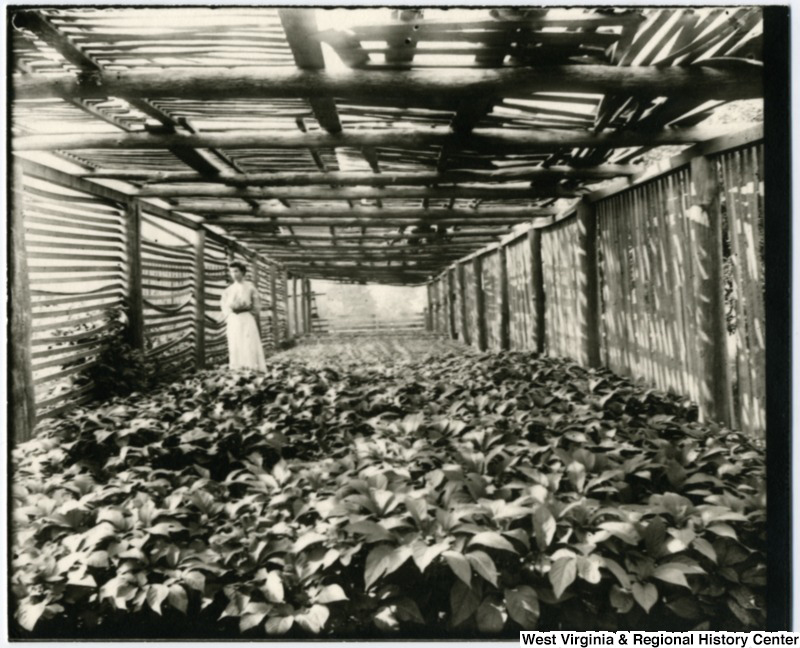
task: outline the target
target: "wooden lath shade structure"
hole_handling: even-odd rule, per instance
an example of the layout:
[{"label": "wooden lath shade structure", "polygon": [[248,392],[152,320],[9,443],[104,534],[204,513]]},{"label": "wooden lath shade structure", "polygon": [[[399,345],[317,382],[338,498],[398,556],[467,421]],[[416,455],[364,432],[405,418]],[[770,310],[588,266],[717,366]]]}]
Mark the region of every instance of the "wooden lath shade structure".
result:
[{"label": "wooden lath shade structure", "polygon": [[418,284],[427,281],[454,261],[497,241],[519,223],[550,224],[555,214],[602,182],[634,175],[636,158],[654,146],[701,143],[719,133],[700,124],[723,102],[762,97],[761,16],[759,8],[669,9],[558,9],[360,10],[350,29],[327,28],[329,10],[302,8],[100,8],[13,9],[11,19],[13,56],[13,150],[23,158],[49,151],[82,168],[81,182],[116,180],[129,183],[131,198],[153,205],[175,217],[222,228],[250,249],[271,258],[297,277]]}]

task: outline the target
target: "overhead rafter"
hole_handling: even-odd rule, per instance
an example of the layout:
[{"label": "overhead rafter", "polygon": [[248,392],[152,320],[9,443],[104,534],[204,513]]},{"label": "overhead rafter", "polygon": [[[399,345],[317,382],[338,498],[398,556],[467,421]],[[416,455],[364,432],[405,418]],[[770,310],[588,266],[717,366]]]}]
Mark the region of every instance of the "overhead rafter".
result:
[{"label": "overhead rafter", "polygon": [[[302,218],[326,217],[347,219],[357,217],[396,218],[454,218],[467,220],[473,216],[487,219],[496,218],[500,219],[521,217],[526,218],[535,218],[555,215],[559,210],[552,208],[505,207],[482,207],[478,209],[452,208],[453,209],[433,208],[425,210],[419,207],[378,208],[356,207],[350,209],[331,207],[297,208],[277,210],[265,208],[249,212],[240,207],[219,203],[201,204],[189,210],[185,207],[174,207],[173,211],[189,211],[196,214],[240,215],[244,217],[262,216],[266,219],[272,216]],[[219,217],[208,222],[222,222]]]},{"label": "overhead rafter", "polygon": [[193,148],[223,147],[227,149],[282,148],[390,147],[404,149],[422,149],[433,146],[449,146],[455,149],[492,152],[498,154],[517,151],[526,153],[547,152],[560,147],[592,147],[625,148],[629,147],[691,144],[720,136],[730,131],[731,127],[693,127],[681,129],[665,129],[653,131],[623,131],[599,134],[589,131],[576,131],[549,129],[522,131],[506,129],[483,129],[468,136],[456,134],[444,129],[420,128],[397,129],[388,132],[372,131],[353,131],[335,135],[320,132],[300,133],[281,131],[233,131],[222,133],[152,135],[135,133],[115,135],[46,135],[24,136],[15,139],[12,143],[17,151],[36,150],[137,149],[146,150],[178,147]]},{"label": "overhead rafter", "polygon": [[[605,179],[623,176],[632,176],[640,170],[634,165],[606,164],[589,167],[554,166],[550,167],[530,166],[491,170],[467,170],[442,172],[385,172],[380,174],[359,172],[295,173],[291,172],[253,173],[221,173],[216,180],[229,185],[270,186],[303,186],[318,185],[357,186],[421,185],[466,182],[495,182],[573,179],[585,180],[592,179]],[[150,184],[196,182],[206,181],[207,177],[202,174],[190,172],[165,172],[142,170],[100,169],[81,175],[90,179],[114,179],[141,182]]]},{"label": "overhead rafter", "polygon": [[71,74],[43,74],[15,80],[14,92],[16,99],[39,99],[66,96],[77,98],[95,98],[111,96],[141,98],[217,99],[221,96],[236,98],[321,98],[333,96],[366,100],[375,95],[425,103],[443,103],[455,108],[461,100],[478,96],[529,97],[531,92],[610,93],[653,97],[693,92],[699,103],[707,99],[728,100],[754,98],[763,95],[762,66],[755,64],[732,64],[729,69],[699,64],[691,67],[625,67],[598,65],[560,65],[517,68],[482,69],[425,69],[382,71],[374,70],[322,71],[273,68],[217,68],[123,71],[106,74],[89,83]]},{"label": "overhead rafter", "polygon": [[171,185],[144,187],[136,194],[140,197],[154,197],[174,199],[183,198],[260,199],[290,200],[294,199],[311,200],[351,200],[416,199],[494,199],[521,200],[543,198],[573,198],[579,196],[580,192],[563,189],[556,185],[551,184],[542,188],[526,186],[494,186],[466,185],[427,187],[420,186],[402,187],[395,186],[383,187],[362,187],[332,188],[321,186],[302,187],[248,188],[243,189],[216,185],[203,186],[191,185],[183,187]]}]

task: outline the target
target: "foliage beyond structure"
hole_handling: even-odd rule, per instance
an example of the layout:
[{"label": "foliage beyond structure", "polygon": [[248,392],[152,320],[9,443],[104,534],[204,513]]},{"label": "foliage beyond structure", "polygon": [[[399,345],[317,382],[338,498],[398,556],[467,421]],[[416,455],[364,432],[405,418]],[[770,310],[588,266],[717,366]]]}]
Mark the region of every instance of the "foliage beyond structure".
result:
[{"label": "foliage beyond structure", "polygon": [[588,370],[570,362],[523,353],[463,355],[444,350],[434,356],[372,366],[277,357],[265,375],[206,371],[147,394],[135,394],[46,423],[35,438],[14,450],[12,590],[17,598],[14,631],[19,637],[347,637],[464,638],[486,636],[516,637],[519,629],[756,629],[764,626],[765,564],[764,450],[745,435],[697,422],[694,407],[669,395],[641,388],[605,370]]}]

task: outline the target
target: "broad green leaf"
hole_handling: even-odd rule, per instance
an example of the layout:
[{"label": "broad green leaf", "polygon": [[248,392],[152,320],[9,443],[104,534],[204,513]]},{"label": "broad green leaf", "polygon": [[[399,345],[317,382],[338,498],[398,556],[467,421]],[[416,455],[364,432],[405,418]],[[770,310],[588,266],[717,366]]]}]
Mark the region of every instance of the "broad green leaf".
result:
[{"label": "broad green leaf", "polygon": [[586,480],[586,469],[584,465],[578,462],[571,462],[566,468],[566,473],[569,480],[576,492],[580,493],[583,492]]},{"label": "broad green leaf", "polygon": [[481,633],[488,634],[496,634],[502,631],[505,624],[506,614],[502,605],[495,602],[489,598],[485,598],[476,611],[476,618],[478,629]]},{"label": "broad green leaf", "polygon": [[653,572],[652,577],[666,582],[688,588],[690,587],[682,571],[676,569],[668,564],[656,567]]},{"label": "broad green leaf", "polygon": [[511,552],[518,553],[511,543],[499,533],[492,531],[488,531],[479,533],[472,537],[467,546],[479,545]]},{"label": "broad green leaf", "polygon": [[490,556],[484,552],[478,550],[467,553],[466,557],[474,570],[486,580],[497,588],[498,573],[494,562]]},{"label": "broad green leaf", "polygon": [[610,601],[613,607],[621,614],[626,614],[631,611],[631,610],[635,604],[633,597],[627,592],[622,590],[618,585],[614,584],[611,589],[609,595]]},{"label": "broad green leaf", "polygon": [[455,582],[450,592],[451,616],[451,622],[454,627],[459,625],[468,619],[477,609],[480,604],[480,600],[477,595],[470,587],[459,580]]},{"label": "broad green leaf", "polygon": [[386,575],[391,574],[402,566],[408,559],[412,557],[412,549],[408,546],[401,546],[393,549],[386,559],[386,567],[384,573]]},{"label": "broad green leaf", "polygon": [[605,531],[631,545],[638,545],[640,537],[638,532],[633,524],[628,522],[604,522],[599,525],[599,528]]},{"label": "broad green leaf", "polygon": [[15,615],[18,622],[25,630],[32,631],[47,607],[47,602],[32,604],[29,599],[25,599],[19,602]]},{"label": "broad green leaf", "polygon": [[738,540],[737,534],[733,528],[726,524],[722,523],[717,523],[719,524],[714,524],[708,527],[708,531],[709,531],[719,536],[733,539]]},{"label": "broad green leaf", "polygon": [[684,529],[669,529],[669,533],[671,537],[666,543],[667,550],[671,553],[677,553],[686,550],[692,543],[696,536],[695,532],[689,528]]},{"label": "broad green leaf", "polygon": [[272,606],[268,604],[260,603],[249,603],[240,618],[239,625],[240,632],[245,632],[259,625],[271,610]]},{"label": "broad green leaf", "polygon": [[717,555],[715,550],[709,542],[703,538],[698,537],[693,541],[692,546],[700,553],[708,558],[713,562],[717,563]]},{"label": "broad green leaf", "polygon": [[631,590],[631,581],[628,572],[614,560],[606,557],[603,558],[604,565],[617,579],[622,587],[627,590]]},{"label": "broad green leaf", "polygon": [[533,523],[534,531],[538,547],[541,551],[545,551],[550,545],[554,537],[557,530],[557,524],[555,519],[547,506],[541,503],[535,510],[533,514]]},{"label": "broad green leaf", "polygon": [[365,567],[365,589],[369,589],[386,571],[389,556],[394,548],[384,543],[373,548],[367,556]]},{"label": "broad green leaf", "polygon": [[347,600],[349,599],[339,584],[332,584],[324,587],[317,596],[315,602],[322,604],[327,604]]},{"label": "broad green leaf", "polygon": [[523,630],[532,630],[536,628],[540,614],[539,600],[535,590],[529,586],[522,585],[512,589],[507,589],[504,591],[506,604],[509,614],[513,620],[521,626]]},{"label": "broad green leaf", "polygon": [[148,586],[146,597],[147,603],[152,610],[161,616],[161,606],[163,602],[169,595],[169,589],[166,585],[160,584],[153,584]]},{"label": "broad green leaf", "polygon": [[265,627],[267,634],[272,635],[281,635],[285,634],[290,630],[294,623],[294,616],[279,616],[277,617],[272,617],[267,620]]},{"label": "broad green leaf", "polygon": [[557,559],[552,565],[549,572],[548,577],[554,591],[556,598],[560,598],[563,593],[574,581],[577,575],[577,561],[575,556]]},{"label": "broad green leaf", "polygon": [[651,583],[633,583],[631,590],[633,596],[636,602],[648,613],[658,600],[658,591],[655,585]]},{"label": "broad green leaf", "polygon": [[577,556],[577,572],[579,577],[592,584],[598,584],[601,580],[600,568],[604,565],[602,558],[595,554],[587,556]]},{"label": "broad green leaf", "polygon": [[430,546],[421,541],[417,540],[411,545],[414,561],[421,572],[424,573],[426,569],[434,559],[449,548],[450,544],[444,541]]},{"label": "broad green leaf", "polygon": [[350,524],[344,529],[352,533],[357,533],[366,536],[367,542],[376,542],[384,540],[392,540],[394,537],[391,532],[379,524],[369,520],[366,520]]},{"label": "broad green leaf", "polygon": [[294,615],[295,622],[304,629],[313,634],[319,634],[323,628],[329,617],[329,611],[327,607],[323,605],[316,604],[303,613]]},{"label": "broad green leaf", "polygon": [[644,530],[642,534],[648,554],[654,558],[658,558],[664,554],[666,535],[666,525],[663,519],[659,515],[651,520]]},{"label": "broad green leaf", "polygon": [[471,567],[469,562],[464,555],[454,551],[446,551],[442,554],[455,575],[468,586],[471,584]]},{"label": "broad green leaf", "polygon": [[397,617],[402,621],[424,624],[425,620],[416,603],[412,598],[405,597],[395,601],[393,605]]},{"label": "broad green leaf", "polygon": [[166,601],[174,608],[186,614],[188,603],[188,598],[185,589],[179,585],[175,584],[169,586],[169,593]]},{"label": "broad green leaf", "polygon": [[272,603],[284,603],[284,588],[282,579],[279,570],[273,570],[268,573],[265,583],[261,590],[267,600]]},{"label": "broad green leaf", "polygon": [[298,553],[310,546],[325,541],[326,537],[321,534],[314,532],[308,532],[298,538],[293,547],[293,552]]},{"label": "broad green leaf", "polygon": [[189,587],[200,592],[204,592],[205,588],[205,578],[204,574],[198,571],[188,571],[183,574],[183,582]]}]

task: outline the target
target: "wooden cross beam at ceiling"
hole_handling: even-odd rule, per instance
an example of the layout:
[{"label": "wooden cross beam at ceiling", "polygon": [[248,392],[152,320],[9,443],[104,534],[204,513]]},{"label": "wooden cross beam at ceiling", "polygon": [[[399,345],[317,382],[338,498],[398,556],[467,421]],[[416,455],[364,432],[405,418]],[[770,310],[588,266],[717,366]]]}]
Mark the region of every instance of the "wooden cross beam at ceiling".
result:
[{"label": "wooden cross beam at ceiling", "polygon": [[[555,215],[560,212],[554,208],[511,206],[505,207],[455,208],[448,209],[440,208],[423,209],[419,207],[386,207],[382,209],[361,207],[355,207],[350,209],[334,207],[296,208],[278,210],[265,207],[256,211],[247,211],[238,206],[233,206],[222,203],[199,203],[192,206],[192,212],[201,215],[236,215],[246,217],[264,216],[260,222],[269,223],[266,219],[272,217],[314,218],[319,217],[346,219],[360,217],[391,218],[447,218],[468,220],[473,217],[489,219],[521,218],[536,218]],[[208,222],[224,222],[221,217],[209,218]],[[184,207],[173,207],[173,211],[189,211]]]},{"label": "wooden cross beam at ceiling", "polygon": [[[422,225],[431,226],[487,226],[516,224],[530,221],[535,217],[523,216],[489,219],[483,219],[476,216],[467,219],[433,218],[422,217],[399,219],[377,217],[373,218],[345,219],[330,219],[313,218],[303,219],[279,217],[273,217],[268,220],[263,218],[230,218],[226,217],[206,220],[205,223],[226,227],[246,227],[256,230],[260,228],[272,228],[278,226],[298,228],[309,227],[331,227],[346,228],[369,227],[410,227]],[[549,223],[552,217],[542,217]]]},{"label": "wooden cross beam at ceiling", "polygon": [[[452,170],[441,173],[433,172],[399,172],[385,171],[379,174],[358,172],[297,173],[293,172],[235,173],[223,172],[215,179],[228,185],[269,186],[299,186],[322,185],[349,186],[375,186],[404,185],[408,186],[465,182],[494,182],[572,179],[580,180],[603,179],[635,175],[640,169],[633,165],[604,164],[587,167],[559,166],[544,167],[536,166],[526,166],[489,170]],[[162,171],[115,169],[100,169],[80,175],[88,179],[115,179],[153,184],[168,183],[200,182],[208,180],[207,176],[198,173],[181,171],[176,172]]]},{"label": "wooden cross beam at ceiling", "polygon": [[271,148],[295,149],[302,148],[335,148],[340,147],[361,148],[365,146],[423,150],[429,147],[448,146],[461,150],[486,151],[498,155],[511,152],[546,153],[556,148],[571,147],[591,147],[626,148],[630,147],[692,144],[721,136],[738,127],[729,125],[722,127],[697,127],[648,131],[625,131],[598,133],[583,130],[541,129],[524,131],[507,129],[483,129],[478,133],[460,135],[445,129],[425,128],[407,128],[384,131],[350,131],[335,135],[322,132],[300,133],[281,131],[231,131],[226,133],[180,134],[150,134],[130,133],[115,135],[94,135],[86,134],[22,136],[14,139],[11,144],[16,151],[56,150],[127,149],[215,148],[236,149]]},{"label": "wooden cross beam at ceiling", "polygon": [[321,98],[335,96],[351,100],[366,99],[371,96],[394,97],[399,100],[444,103],[456,108],[463,99],[488,96],[529,98],[535,92],[618,94],[654,97],[693,93],[699,103],[711,99],[727,100],[763,97],[763,67],[759,64],[730,63],[730,68],[700,64],[688,67],[620,66],[604,65],[562,65],[490,69],[472,68],[458,69],[368,70],[327,71],[272,68],[226,68],[120,71],[97,78],[95,83],[87,84],[73,74],[39,74],[14,80],[15,99],[38,99],[68,96],[76,98],[101,98],[109,96],[140,98],[217,99],[221,96],[233,98]]},{"label": "wooden cross beam at ceiling", "polygon": [[[509,227],[497,227],[492,230],[458,230],[448,231],[446,235],[446,239],[478,238],[492,240],[509,232]],[[350,240],[356,241],[371,240],[403,240],[415,237],[419,238],[426,235],[386,233],[348,234],[338,234],[339,241]],[[330,235],[301,234],[287,235],[271,235],[267,233],[260,234],[260,240],[265,241],[330,241]]]},{"label": "wooden cross beam at ceiling", "polygon": [[583,192],[569,190],[547,183],[551,186],[538,187],[522,186],[468,186],[402,187],[394,186],[378,188],[366,187],[331,188],[322,186],[316,187],[240,188],[221,186],[208,186],[192,185],[184,187],[169,185],[142,188],[136,195],[140,197],[155,197],[172,199],[183,198],[208,198],[274,200],[333,200],[442,199],[521,200],[545,198],[575,198]]}]

